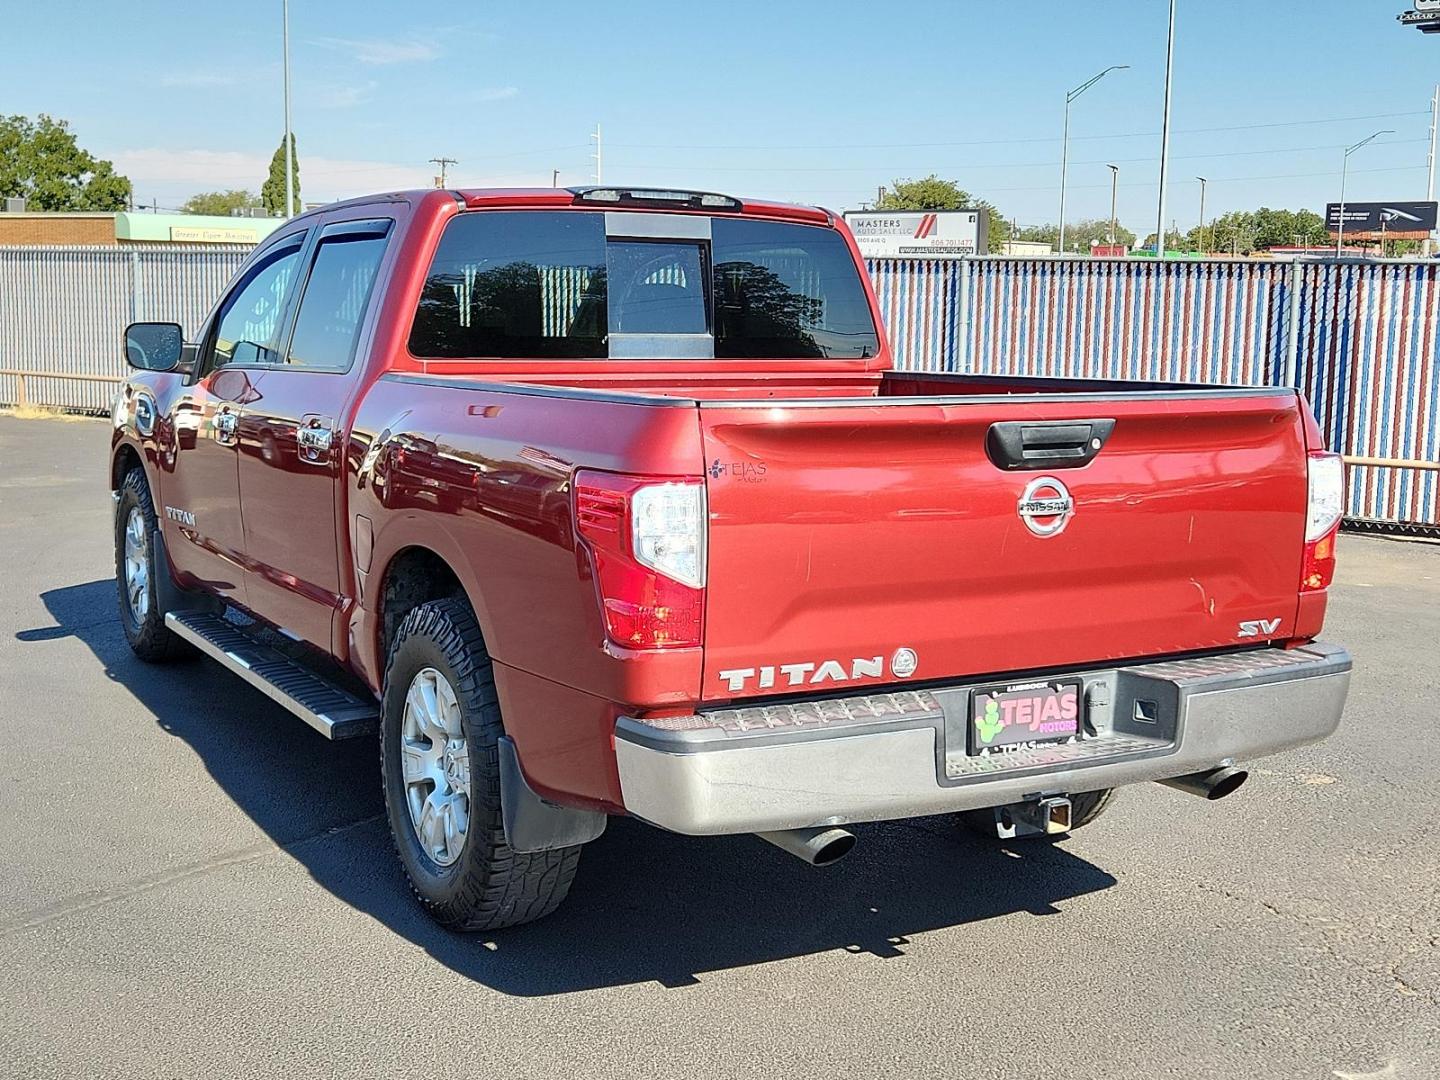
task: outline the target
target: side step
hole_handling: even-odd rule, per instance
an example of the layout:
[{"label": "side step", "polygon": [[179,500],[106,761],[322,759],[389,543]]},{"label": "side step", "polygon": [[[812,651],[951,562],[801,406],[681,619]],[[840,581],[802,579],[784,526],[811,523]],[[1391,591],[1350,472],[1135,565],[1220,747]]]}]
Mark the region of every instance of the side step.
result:
[{"label": "side step", "polygon": [[200,612],[170,612],[165,616],[168,629],[237,674],[330,739],[341,739],[363,735],[377,730],[380,706],[375,701],[365,701],[342,689],[282,653],[258,641],[219,615]]}]

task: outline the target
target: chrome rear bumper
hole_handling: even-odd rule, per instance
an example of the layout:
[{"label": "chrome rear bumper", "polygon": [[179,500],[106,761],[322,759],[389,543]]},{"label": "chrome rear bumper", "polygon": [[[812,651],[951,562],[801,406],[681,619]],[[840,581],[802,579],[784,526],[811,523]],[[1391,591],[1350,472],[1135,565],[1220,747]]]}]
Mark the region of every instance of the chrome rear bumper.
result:
[{"label": "chrome rear bumper", "polygon": [[1093,733],[1081,741],[983,758],[965,755],[970,690],[978,683],[848,698],[751,706],[647,721],[623,717],[616,723],[616,749],[624,806],[634,815],[675,832],[700,835],[762,831],[909,817],[1002,805],[1052,794],[1083,792],[1166,778],[1263,756],[1325,738],[1337,728],[1348,691],[1352,660],[1342,647],[1316,643],[1294,650],[1271,649],[1070,673],[1081,678]]}]

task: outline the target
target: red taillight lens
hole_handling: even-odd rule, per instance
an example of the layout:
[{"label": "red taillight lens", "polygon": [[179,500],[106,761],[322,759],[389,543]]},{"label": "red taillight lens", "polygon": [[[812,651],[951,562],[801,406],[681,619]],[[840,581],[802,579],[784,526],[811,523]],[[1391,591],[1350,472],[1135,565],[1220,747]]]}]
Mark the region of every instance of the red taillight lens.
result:
[{"label": "red taillight lens", "polygon": [[1316,450],[1308,455],[1308,501],[1306,535],[1300,588],[1303,593],[1328,589],[1334,578],[1336,538],[1342,518],[1344,501],[1344,470],[1341,455]]},{"label": "red taillight lens", "polygon": [[586,471],[576,474],[574,489],[577,530],[592,556],[608,637],[621,647],[640,649],[694,647],[702,643],[704,604],[704,556],[705,526],[703,482],[695,479],[668,480]]}]

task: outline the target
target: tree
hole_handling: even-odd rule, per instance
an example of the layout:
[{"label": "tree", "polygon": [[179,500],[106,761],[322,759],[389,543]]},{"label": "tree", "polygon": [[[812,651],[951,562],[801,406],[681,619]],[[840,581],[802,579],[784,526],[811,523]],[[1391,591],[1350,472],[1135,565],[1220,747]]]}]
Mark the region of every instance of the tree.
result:
[{"label": "tree", "polygon": [[191,196],[180,208],[183,213],[227,216],[236,210],[261,207],[262,203],[260,198],[248,190],[234,189],[226,191],[201,192]]},{"label": "tree", "polygon": [[96,158],[79,147],[66,122],[41,113],[36,121],[20,115],[0,116],[0,197],[25,197],[31,210],[52,211],[123,211],[129,204],[132,189],[129,179],[116,173],[112,162]]},{"label": "tree", "polygon": [[[1165,251],[1180,251],[1189,250],[1185,236],[1174,227],[1166,232]],[[1141,246],[1141,250],[1154,251],[1156,234],[1152,232],[1146,235],[1144,242]]]},{"label": "tree", "polygon": [[931,211],[969,209],[981,210],[987,214],[988,222],[989,253],[999,252],[1010,237],[1010,224],[993,204],[970,194],[953,181],[932,174],[919,180],[895,180],[876,205],[876,210],[911,211]]},{"label": "tree", "polygon": [[[1110,219],[1088,219],[1066,224],[1066,248],[1068,252],[1088,253],[1095,245],[1106,245],[1110,243]],[[1050,244],[1052,249],[1058,249],[1059,235],[1058,226],[1053,223],[1022,228],[1017,235],[1018,240]],[[1135,233],[1116,222],[1115,243],[1133,248],[1136,241]]]},{"label": "tree", "polygon": [[[261,196],[264,208],[273,215],[288,216],[285,212],[285,141],[283,137],[272,159],[268,176],[262,187]],[[289,214],[297,214],[302,210],[298,155],[295,148],[295,138],[292,131],[290,138],[292,191],[293,203]]]},{"label": "tree", "polygon": [[1262,207],[1255,211],[1230,211],[1207,223],[1203,231],[1198,226],[1187,233],[1187,244],[1193,249],[1222,254],[1242,254],[1295,245],[1322,246],[1330,242],[1324,221],[1319,214],[1309,210],[1293,211]]}]

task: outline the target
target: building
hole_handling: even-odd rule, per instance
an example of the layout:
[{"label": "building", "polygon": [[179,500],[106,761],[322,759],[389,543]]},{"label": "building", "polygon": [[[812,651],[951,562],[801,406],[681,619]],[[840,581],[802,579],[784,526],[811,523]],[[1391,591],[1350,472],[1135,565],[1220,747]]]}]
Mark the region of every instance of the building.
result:
[{"label": "building", "polygon": [[22,212],[0,212],[0,246],[13,245],[100,245],[129,247],[176,243],[199,243],[253,246],[275,229],[284,219],[138,212]]}]

